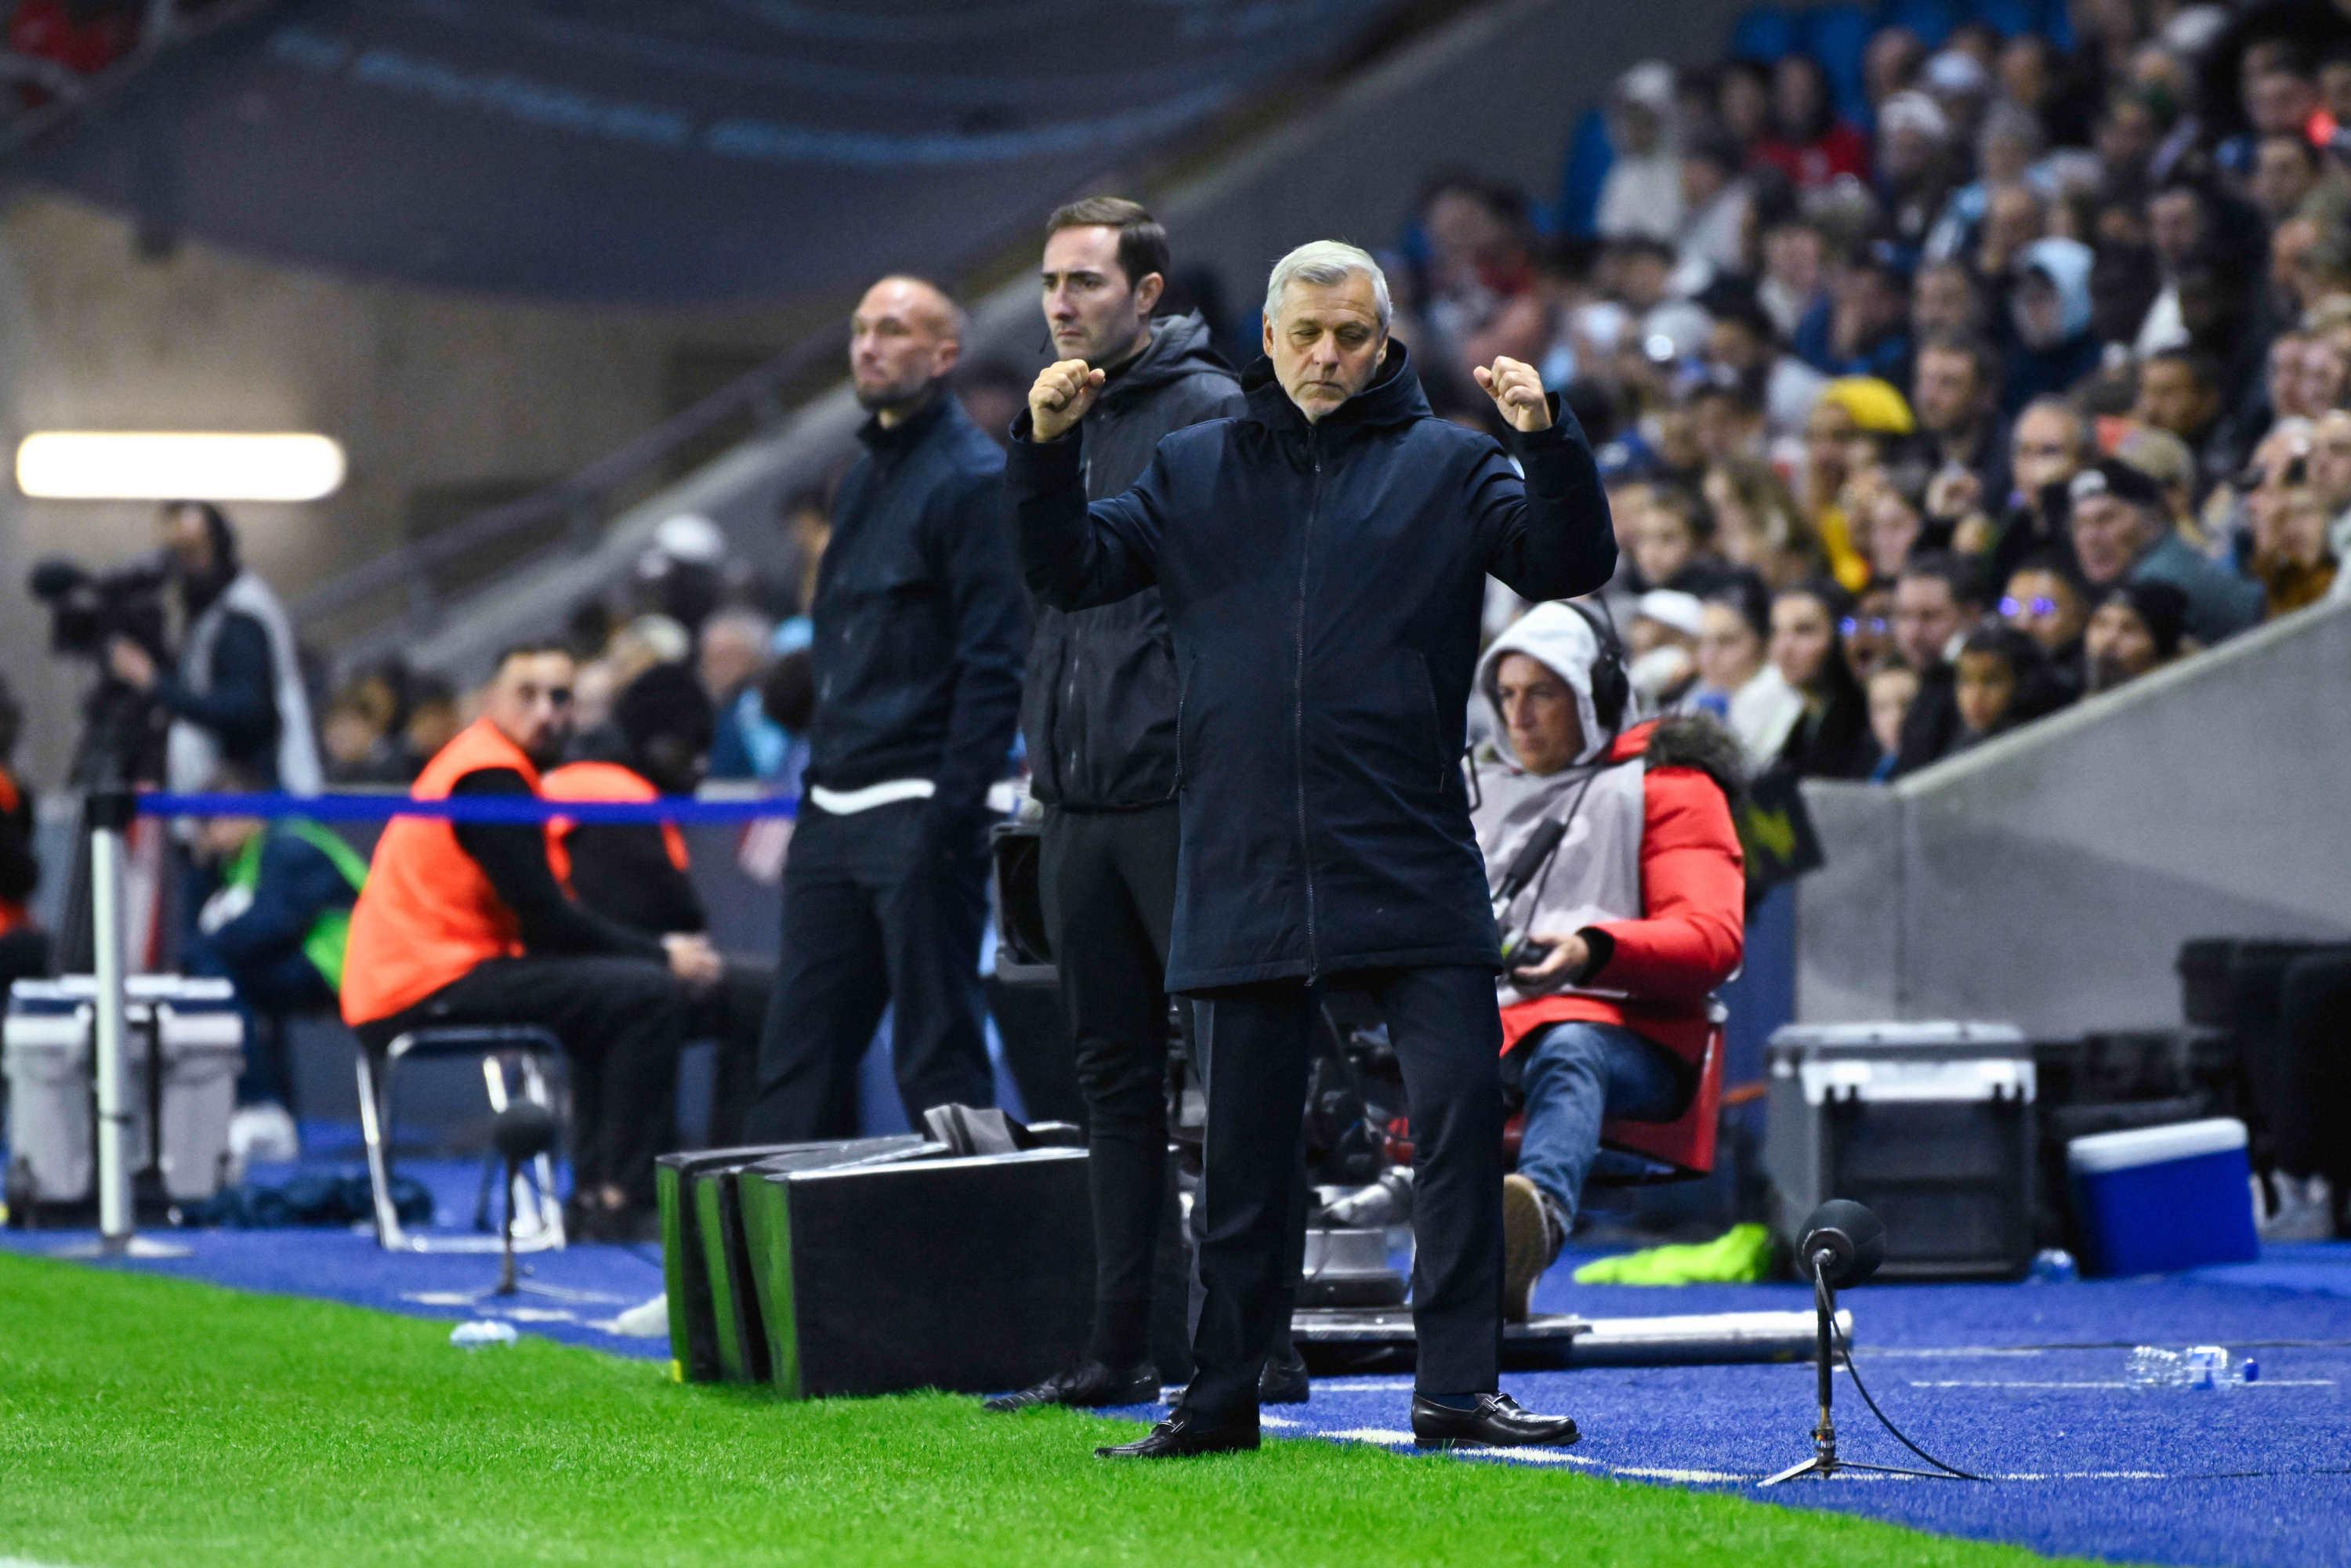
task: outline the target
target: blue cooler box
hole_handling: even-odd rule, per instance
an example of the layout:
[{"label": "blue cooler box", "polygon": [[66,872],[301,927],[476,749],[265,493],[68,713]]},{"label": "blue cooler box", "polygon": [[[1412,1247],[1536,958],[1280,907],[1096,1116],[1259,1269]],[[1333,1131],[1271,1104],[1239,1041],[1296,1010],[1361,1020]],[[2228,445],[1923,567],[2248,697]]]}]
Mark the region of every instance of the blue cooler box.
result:
[{"label": "blue cooler box", "polygon": [[2068,1144],[2067,1160],[2084,1270],[2094,1275],[2123,1276],[2170,1271],[2210,1264],[2254,1260],[2260,1252],[2251,1199],[2246,1127],[2235,1119],[2217,1118],[2077,1138]]}]

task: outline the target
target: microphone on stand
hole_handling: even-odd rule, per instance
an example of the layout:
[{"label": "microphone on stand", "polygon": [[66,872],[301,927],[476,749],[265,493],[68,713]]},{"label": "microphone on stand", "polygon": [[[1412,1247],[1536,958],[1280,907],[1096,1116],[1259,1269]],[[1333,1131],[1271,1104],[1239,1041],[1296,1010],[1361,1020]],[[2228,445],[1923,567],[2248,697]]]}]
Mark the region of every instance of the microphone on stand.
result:
[{"label": "microphone on stand", "polygon": [[501,1230],[501,1265],[498,1283],[492,1295],[514,1295],[517,1291],[514,1249],[514,1233],[517,1216],[516,1189],[523,1166],[553,1149],[557,1135],[556,1121],[549,1107],[532,1099],[516,1099],[497,1114],[493,1130],[493,1144],[503,1163],[506,1207]]}]

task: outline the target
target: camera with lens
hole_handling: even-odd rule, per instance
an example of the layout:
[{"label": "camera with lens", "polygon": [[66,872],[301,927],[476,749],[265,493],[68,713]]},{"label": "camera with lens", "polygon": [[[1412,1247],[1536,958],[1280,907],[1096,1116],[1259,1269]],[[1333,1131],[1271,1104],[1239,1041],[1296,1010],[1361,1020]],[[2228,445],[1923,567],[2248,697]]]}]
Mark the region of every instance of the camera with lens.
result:
[{"label": "camera with lens", "polygon": [[35,565],[27,585],[33,597],[48,606],[52,618],[51,648],[57,653],[101,660],[111,639],[123,637],[155,653],[166,646],[166,611],[164,592],[171,578],[168,564],[159,554],[106,570],[93,571],[70,559],[53,558]]}]

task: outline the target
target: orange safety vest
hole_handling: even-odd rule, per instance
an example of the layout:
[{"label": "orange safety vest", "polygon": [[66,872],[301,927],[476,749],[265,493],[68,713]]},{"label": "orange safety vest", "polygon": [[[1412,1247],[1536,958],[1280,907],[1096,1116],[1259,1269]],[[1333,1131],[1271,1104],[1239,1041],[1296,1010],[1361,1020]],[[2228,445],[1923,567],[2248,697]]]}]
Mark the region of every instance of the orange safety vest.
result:
[{"label": "orange safety vest", "polygon": [[[589,802],[653,802],[663,798],[654,785],[632,769],[613,762],[583,761],[568,764],[547,774],[540,783],[540,794],[549,800]],[[578,896],[571,882],[572,862],[568,840],[577,824],[569,818],[555,817],[547,823],[550,870],[568,894]],[[687,845],[677,823],[664,821],[659,826],[669,860],[681,873],[689,870]]]},{"label": "orange safety vest", "polygon": [[[5,936],[30,924],[29,913],[22,903],[0,898],[0,936]],[[0,816],[12,815],[18,810],[22,798],[13,776],[4,768],[0,768]]]},{"label": "orange safety vest", "polygon": [[[413,1006],[491,958],[519,956],[524,951],[517,917],[498,895],[479,864],[460,846],[452,821],[403,815],[391,820],[377,844],[368,877],[352,911],[340,1000],[343,1020],[352,1027],[385,1019]],[[445,800],[457,779],[487,768],[513,768],[537,791],[539,773],[523,751],[485,717],[458,733],[425,767],[410,792],[414,800]]]}]

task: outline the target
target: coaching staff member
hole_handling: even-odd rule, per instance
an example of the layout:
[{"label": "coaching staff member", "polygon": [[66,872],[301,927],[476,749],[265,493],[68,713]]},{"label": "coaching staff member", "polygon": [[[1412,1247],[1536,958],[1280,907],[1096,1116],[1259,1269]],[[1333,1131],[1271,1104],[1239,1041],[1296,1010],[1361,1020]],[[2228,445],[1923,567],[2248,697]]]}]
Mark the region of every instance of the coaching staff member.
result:
[{"label": "coaching staff member", "polygon": [[[1082,1360],[1035,1386],[988,1402],[998,1411],[1050,1404],[1096,1406],[1155,1402],[1161,1379],[1148,1350],[1152,1280],[1165,1179],[1167,1005],[1164,986],[1177,864],[1176,666],[1157,590],[1147,588],[1118,601],[1076,611],[1039,609],[1024,686],[1021,720],[1034,796],[1042,802],[1040,890],[1081,1088],[1087,1103],[1096,1281],[1094,1322]],[[1161,436],[1189,424],[1245,411],[1237,376],[1208,347],[1209,332],[1198,314],[1154,318],[1172,261],[1166,232],[1142,205],[1101,196],[1065,205],[1049,218],[1041,271],[1044,312],[1057,354],[1103,371],[1105,383],[1084,417],[1083,487],[1090,500],[1117,496],[1141,477]]]},{"label": "coaching staff member", "polygon": [[961,314],[936,286],[914,277],[885,277],[866,291],[852,319],[851,365],[857,399],[872,414],[858,434],[865,451],[841,479],[811,607],[814,702],[801,811],[784,874],[781,958],[760,1045],[758,1095],[744,1132],[756,1142],[798,1142],[855,1134],[857,1068],[885,1008],[890,1008],[896,1083],[909,1121],[939,1103],[993,1104],[993,1080],[982,1033],[978,954],[986,909],[987,789],[1004,770],[1018,715],[1027,613],[1000,505],[1001,453],[944,389],[960,350]]},{"label": "coaching staff member", "polygon": [[1422,1443],[1552,1444],[1574,1439],[1573,1421],[1527,1414],[1498,1391],[1501,1282],[1499,1034],[1492,988],[1500,956],[1459,765],[1486,573],[1535,601],[1591,591],[1608,580],[1616,551],[1593,460],[1572,418],[1558,425],[1533,369],[1506,358],[1475,373],[1522,438],[1523,482],[1493,440],[1434,418],[1402,345],[1389,340],[1389,293],[1376,262],[1353,246],[1318,241],[1282,257],[1268,282],[1261,360],[1243,377],[1249,411],[1165,437],[1141,481],[1117,498],[1085,504],[1081,422],[1109,377],[1077,359],[1040,373],[1012,444],[1007,484],[1029,582],[1050,603],[1078,610],[1159,586],[1177,659],[1181,843],[1167,985],[1194,998],[1208,1095],[1196,1375],[1168,1421],[1105,1457],[1163,1458],[1256,1446],[1259,1372],[1279,1306],[1317,988],[1335,983],[1365,989],[1386,1014],[1414,1111],[1421,1224],[1413,1289],[1419,1350],[1413,1430]]},{"label": "coaching staff member", "polygon": [[[670,1140],[675,1066],[685,1027],[686,987],[705,988],[720,978],[721,962],[704,936],[682,933],[655,936],[618,925],[566,896],[551,869],[541,823],[465,823],[402,815],[386,825],[352,913],[343,966],[341,1015],[369,1050],[379,1052],[407,1030],[444,1025],[527,1024],[547,1027],[562,1043],[569,1062],[574,1120],[572,1227],[583,1239],[642,1239],[653,1218],[653,1159]],[[413,800],[539,796],[542,771],[559,761],[570,733],[575,661],[560,645],[522,643],[501,655],[480,716],[428,761],[411,790]]]}]

